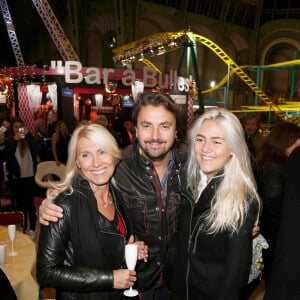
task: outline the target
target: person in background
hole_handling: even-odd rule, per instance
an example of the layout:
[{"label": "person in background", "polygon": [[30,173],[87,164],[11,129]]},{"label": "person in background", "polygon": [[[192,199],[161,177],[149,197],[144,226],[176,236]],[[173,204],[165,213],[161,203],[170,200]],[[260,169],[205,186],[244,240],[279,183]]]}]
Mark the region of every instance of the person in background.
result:
[{"label": "person in background", "polygon": [[41,140],[48,137],[48,128],[47,130],[45,115],[42,111],[38,111],[36,114],[36,118],[34,121],[34,136],[37,140]]},{"label": "person in background", "polygon": [[196,109],[198,110],[193,111],[193,121],[191,122],[193,122],[199,118],[203,113],[200,109]]},{"label": "person in background", "polygon": [[104,114],[100,114],[96,116],[94,117],[96,118],[91,119],[91,122],[97,124],[104,126],[106,129],[109,125],[108,119]]},{"label": "person in background", "polygon": [[[3,183],[6,179],[6,170],[4,166],[5,161],[3,152],[7,143],[11,137],[11,120],[7,119],[3,119],[1,123],[0,130],[0,187],[1,187],[0,191],[2,195],[2,188],[5,189],[6,187],[7,186],[3,186]],[[0,208],[1,206],[1,200],[0,202]]]},{"label": "person in background", "polygon": [[52,146],[52,151],[53,157],[56,162],[57,165],[64,164],[66,164],[68,157],[68,146],[70,138],[70,136],[68,128],[66,124],[63,120],[59,120],[56,126],[56,129],[52,136],[51,142]]},{"label": "person in background", "polygon": [[258,115],[254,114],[249,114],[244,118],[243,123],[246,140],[250,154],[251,162],[254,173],[256,176],[257,161],[257,157],[258,157],[261,150],[261,148],[265,140],[265,136],[263,136],[260,132],[260,119]]},{"label": "person in background", "polygon": [[188,189],[184,197],[188,198],[180,216],[178,245],[173,266],[175,274],[173,286],[172,299],[180,300],[189,299],[224,299],[239,300],[242,293],[247,284],[252,258],[252,228],[259,215],[260,203],[259,197],[256,191],[256,186],[250,163],[249,154],[244,138],[243,128],[235,115],[224,109],[212,109],[200,116],[193,124],[189,133],[189,155],[186,172]]},{"label": "person in background", "polygon": [[119,139],[116,133],[111,127],[109,124],[109,120],[107,116],[103,114],[99,114],[92,122],[103,126],[113,135],[117,142],[120,147]]},{"label": "person in background", "polygon": [[[177,222],[182,205],[181,194],[185,187],[185,173],[183,168],[185,163],[187,150],[186,145],[176,143],[176,133],[180,126],[182,118],[180,112],[170,95],[159,93],[141,93],[133,113],[132,120],[136,127],[137,141],[123,150],[123,158],[116,169],[115,180],[122,197],[122,205],[126,210],[132,222],[136,240],[143,240],[149,248],[150,255],[147,263],[139,261],[136,267],[137,275],[137,281],[135,287],[141,292],[140,299],[145,300],[165,300],[170,299],[170,287],[173,257],[175,248],[175,242],[178,230]],[[49,200],[44,200],[41,205],[39,218],[41,223],[46,225],[51,221],[56,221],[63,216],[63,210],[55,205]]]},{"label": "person in background", "polygon": [[266,284],[268,283],[274,259],[281,216],[281,212],[284,193],[284,171],[287,160],[293,149],[300,145],[300,128],[294,124],[285,122],[284,123],[280,123],[271,128],[270,132],[266,138],[257,161],[257,174],[258,191],[263,202],[263,210],[260,219],[260,224],[261,232],[266,239],[269,245],[269,248],[263,251],[263,258],[264,266],[263,273]]},{"label": "person in background", "polygon": [[12,134],[11,121],[11,119],[7,118],[5,119],[3,119],[1,126],[4,126],[6,128],[5,133],[5,138],[7,139],[11,138]]},{"label": "person in background", "polygon": [[41,150],[41,146],[36,140],[20,118],[14,118],[11,125],[12,127],[13,137],[8,141],[4,151],[4,158],[7,163],[6,165],[8,172],[8,183],[13,193],[13,195],[16,201],[17,208],[24,212],[25,217],[24,230],[26,230],[28,225],[27,216],[27,212],[29,215],[29,235],[35,239],[36,214],[34,206],[34,193],[35,185],[34,176],[36,171],[36,167],[40,160],[39,154]]},{"label": "person in background", "polygon": [[48,105],[47,122],[48,133],[48,137],[52,137],[53,133],[55,132],[57,121],[57,112],[53,110],[53,105]]},{"label": "person in background", "polygon": [[[116,165],[121,157],[121,153],[112,135],[102,126],[95,124],[88,124],[77,127],[72,135],[68,151],[68,160],[66,168],[66,179],[60,184],[56,186],[60,192],[54,201],[58,205],[64,209],[64,217],[56,223],[52,223],[48,226],[41,226],[37,258],[37,277],[42,287],[56,288],[57,299],[85,299],[94,300],[121,299],[123,289],[133,286],[136,279],[136,272],[123,268],[125,246],[127,242],[133,243],[132,227],[127,217],[119,203],[121,198],[120,194],[113,184],[113,177]],[[137,244],[139,248],[139,257],[147,261],[147,246],[140,240]]]},{"label": "person in background", "polygon": [[89,115],[89,122],[91,123],[95,123],[96,118],[97,120],[98,115],[96,111],[91,111]]},{"label": "person in background", "polygon": [[129,145],[134,143],[135,137],[134,131],[135,131],[134,125],[131,121],[127,120],[125,122],[124,120],[123,127],[121,132],[122,138],[122,148],[124,148],[128,146]]},{"label": "person in background", "polygon": [[300,271],[300,238],[299,240],[300,232],[300,197],[299,199],[300,191],[299,177],[300,163],[300,147],[293,144],[288,151],[290,153],[288,157],[284,173],[285,182],[284,187],[284,197],[281,208],[281,218],[278,235],[274,261],[269,280],[265,291],[264,300],[280,300],[285,299],[292,300],[296,300],[300,299],[300,281],[299,277]]}]

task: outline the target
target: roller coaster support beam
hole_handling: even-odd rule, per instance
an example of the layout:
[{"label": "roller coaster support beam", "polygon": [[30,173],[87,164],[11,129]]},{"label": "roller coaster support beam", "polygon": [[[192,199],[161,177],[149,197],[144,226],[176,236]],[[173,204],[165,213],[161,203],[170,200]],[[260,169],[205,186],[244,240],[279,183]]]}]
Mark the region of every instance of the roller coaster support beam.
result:
[{"label": "roller coaster support beam", "polygon": [[197,99],[199,107],[199,111],[204,112],[203,98],[202,95],[200,81],[197,63],[197,59],[194,47],[195,47],[195,43],[191,41],[189,42],[184,42],[182,47],[181,50],[178,67],[177,68],[177,74],[180,75],[180,72],[185,52],[188,48],[188,53],[190,57],[187,58],[187,68],[188,74],[186,75],[190,76],[190,59],[191,57],[192,61],[194,68],[194,74],[196,86],[197,94]]},{"label": "roller coaster support beam", "polygon": [[[293,65],[291,75],[291,79],[290,94],[289,99],[292,100],[295,92],[295,85],[296,71],[296,67],[294,66]],[[293,60],[296,60],[297,58],[297,53],[298,52],[294,51],[293,56]]]},{"label": "roller coaster support beam", "polygon": [[[256,85],[257,86],[259,87],[260,86],[261,74],[261,69],[259,66],[257,68]],[[259,103],[259,98],[257,93],[255,93],[255,99],[254,104],[256,107]]]},{"label": "roller coaster support beam", "polygon": [[231,72],[231,68],[230,63],[226,66],[228,66],[228,70],[227,74],[228,78],[225,92],[224,93],[224,108],[228,109],[228,104],[230,85]]}]

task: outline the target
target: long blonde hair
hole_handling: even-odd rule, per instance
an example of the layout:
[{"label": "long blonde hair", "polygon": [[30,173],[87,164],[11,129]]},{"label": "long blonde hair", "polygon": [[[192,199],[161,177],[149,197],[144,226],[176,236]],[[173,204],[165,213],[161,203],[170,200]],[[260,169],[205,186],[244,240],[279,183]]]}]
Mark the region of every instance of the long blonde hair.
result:
[{"label": "long blonde hair", "polygon": [[71,183],[73,178],[77,175],[80,171],[76,163],[76,158],[77,144],[80,138],[86,138],[98,145],[100,149],[114,157],[116,164],[121,158],[121,152],[114,137],[111,134],[106,128],[102,126],[97,124],[92,123],[90,124],[79,125],[74,131],[71,137],[68,147],[68,160],[66,166],[66,174],[65,178],[63,182],[55,186],[59,191],[63,191],[67,189],[72,193]]},{"label": "long blonde hair", "polygon": [[189,132],[189,142],[190,146],[188,163],[187,168],[187,178],[188,186],[192,192],[195,199],[199,198],[199,185],[201,181],[201,170],[195,155],[194,146],[197,134],[199,129],[205,120],[213,120],[221,127],[225,141],[233,153],[232,157],[224,167],[224,171],[223,178],[212,201],[210,212],[206,215],[204,228],[206,232],[211,233],[227,230],[232,233],[236,232],[243,225],[245,217],[249,209],[249,205],[251,201],[257,201],[260,208],[260,201],[256,189],[256,185],[251,166],[248,149],[245,141],[243,129],[237,117],[232,113],[225,109],[213,109],[205,113],[196,120]]}]

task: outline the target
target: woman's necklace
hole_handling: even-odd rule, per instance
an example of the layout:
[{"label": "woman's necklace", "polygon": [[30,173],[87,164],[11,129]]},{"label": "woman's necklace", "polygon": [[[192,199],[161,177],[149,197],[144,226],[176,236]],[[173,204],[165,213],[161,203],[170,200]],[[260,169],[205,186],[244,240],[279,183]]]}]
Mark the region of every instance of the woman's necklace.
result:
[{"label": "woman's necklace", "polygon": [[97,201],[97,203],[99,206],[104,208],[105,209],[109,207],[109,206],[113,204],[111,193],[110,192],[106,201],[104,199],[103,203],[100,203],[100,201]]},{"label": "woman's necklace", "polygon": [[112,205],[113,201],[112,203],[112,199],[108,199],[107,202],[104,202],[103,207],[104,208],[106,209],[108,206]]},{"label": "woman's necklace", "polygon": [[110,192],[109,192],[106,200],[101,197],[98,200],[98,197],[100,197],[95,194],[102,188],[100,187],[96,188],[91,185],[91,188],[96,198],[98,207],[100,208],[103,207],[105,209],[112,205],[113,203],[112,196]]}]

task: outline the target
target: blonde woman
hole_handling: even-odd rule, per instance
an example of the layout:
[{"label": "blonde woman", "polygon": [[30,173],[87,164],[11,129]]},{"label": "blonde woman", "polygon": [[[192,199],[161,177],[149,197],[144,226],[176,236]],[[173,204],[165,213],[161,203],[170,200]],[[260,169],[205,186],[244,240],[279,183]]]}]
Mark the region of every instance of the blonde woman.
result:
[{"label": "blonde woman", "polygon": [[187,175],[188,191],[186,195],[187,203],[183,209],[181,217],[177,257],[174,264],[176,277],[174,281],[173,299],[211,299],[222,299],[230,300],[239,299],[243,289],[247,284],[252,255],[252,229],[255,222],[258,217],[260,204],[250,163],[248,150],[244,138],[243,130],[239,121],[232,113],[224,109],[214,109],[205,113],[195,121],[189,133],[189,139],[190,147],[187,168]]},{"label": "blonde woman", "polygon": [[[66,177],[64,182],[57,187],[60,191],[54,202],[64,210],[63,218],[56,222],[50,222],[49,226],[41,226],[37,259],[37,277],[41,286],[55,288],[57,293],[57,299],[104,300],[119,300],[122,296],[122,290],[132,286],[136,280],[136,272],[126,269],[124,265],[124,256],[125,244],[133,241],[130,222],[119,203],[122,197],[112,183],[116,165],[121,157],[121,153],[114,138],[103,126],[95,124],[88,124],[77,127],[72,135],[68,149],[68,161],[66,167]],[[139,249],[139,258],[147,259],[147,246],[142,242],[137,242]]]}]

